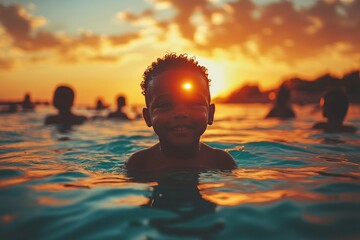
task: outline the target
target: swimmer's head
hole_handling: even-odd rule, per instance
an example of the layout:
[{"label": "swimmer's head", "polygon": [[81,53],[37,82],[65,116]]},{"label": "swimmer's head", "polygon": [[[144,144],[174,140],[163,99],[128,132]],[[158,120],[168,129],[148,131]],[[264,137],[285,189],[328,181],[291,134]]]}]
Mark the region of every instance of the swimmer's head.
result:
[{"label": "swimmer's head", "polygon": [[343,121],[347,113],[348,109],[349,103],[348,99],[346,95],[342,90],[338,89],[335,89],[330,91],[325,94],[322,100],[323,104],[323,116],[329,119],[336,119],[340,121]]}]

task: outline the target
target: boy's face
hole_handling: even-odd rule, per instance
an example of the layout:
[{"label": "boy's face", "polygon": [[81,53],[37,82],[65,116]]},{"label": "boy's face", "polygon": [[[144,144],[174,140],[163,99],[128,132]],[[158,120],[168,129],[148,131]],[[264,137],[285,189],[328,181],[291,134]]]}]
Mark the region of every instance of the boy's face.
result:
[{"label": "boy's face", "polygon": [[190,71],[172,70],[168,70],[153,78],[149,83],[147,90],[147,108],[144,108],[143,113],[146,122],[149,127],[153,126],[154,130],[159,137],[160,142],[176,146],[187,146],[199,142],[200,137],[204,132],[208,124],[212,124],[214,115],[215,107],[212,103],[210,106],[210,95],[207,80],[199,74]]}]

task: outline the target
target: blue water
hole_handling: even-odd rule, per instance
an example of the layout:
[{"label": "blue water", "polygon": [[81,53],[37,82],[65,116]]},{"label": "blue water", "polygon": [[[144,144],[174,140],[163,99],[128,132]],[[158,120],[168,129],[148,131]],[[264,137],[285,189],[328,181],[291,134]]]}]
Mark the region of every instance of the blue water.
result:
[{"label": "blue water", "polygon": [[[217,105],[215,124],[208,128],[202,140],[209,145],[226,150],[236,159],[239,168],[233,171],[180,172],[153,177],[129,177],[124,169],[124,161],[134,152],[157,143],[157,138],[142,120],[130,121],[94,120],[68,130],[43,125],[44,116],[54,111],[48,107],[40,107],[34,112],[0,115],[0,239],[304,239],[360,239],[360,130],[355,134],[326,134],[310,129],[314,122],[322,119],[320,111],[314,106],[296,107],[297,119],[286,121],[263,119],[270,105]],[[360,129],[360,106],[351,106],[346,122]],[[89,116],[95,114],[82,108],[75,111]]]}]

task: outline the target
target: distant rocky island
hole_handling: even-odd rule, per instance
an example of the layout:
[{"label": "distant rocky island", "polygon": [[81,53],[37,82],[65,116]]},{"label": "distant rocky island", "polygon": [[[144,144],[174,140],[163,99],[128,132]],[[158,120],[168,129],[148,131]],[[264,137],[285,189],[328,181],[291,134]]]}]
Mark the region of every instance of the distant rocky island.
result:
[{"label": "distant rocky island", "polygon": [[[330,74],[326,74],[312,80],[297,78],[289,78],[281,83],[287,85],[291,92],[291,102],[294,103],[301,104],[318,103],[321,98],[327,90],[334,88],[342,88],[347,94],[351,103],[360,103],[360,74],[359,69],[346,74],[341,78],[334,77]],[[215,98],[213,102],[222,103],[266,103],[271,102],[269,96],[272,92],[276,92],[277,89],[274,89],[265,91],[261,91],[258,85],[251,84],[243,86],[235,90],[225,97],[221,98]]]}]

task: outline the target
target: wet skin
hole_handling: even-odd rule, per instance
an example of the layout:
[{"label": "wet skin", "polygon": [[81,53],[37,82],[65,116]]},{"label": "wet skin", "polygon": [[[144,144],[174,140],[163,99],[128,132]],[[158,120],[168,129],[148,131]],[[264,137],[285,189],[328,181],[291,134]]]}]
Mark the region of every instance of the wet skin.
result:
[{"label": "wet skin", "polygon": [[189,71],[169,70],[153,78],[149,83],[147,91],[147,108],[143,108],[143,114],[147,125],[153,128],[159,139],[159,143],[148,149],[138,152],[131,156],[127,163],[128,168],[147,170],[151,171],[154,170],[183,168],[200,169],[211,169],[215,168],[228,169],[234,168],[236,165],[232,157],[227,153],[218,149],[214,149],[200,142],[200,137],[205,131],[208,125],[213,123],[215,109],[215,105],[210,103],[210,95],[207,80],[203,78],[200,74]]}]

